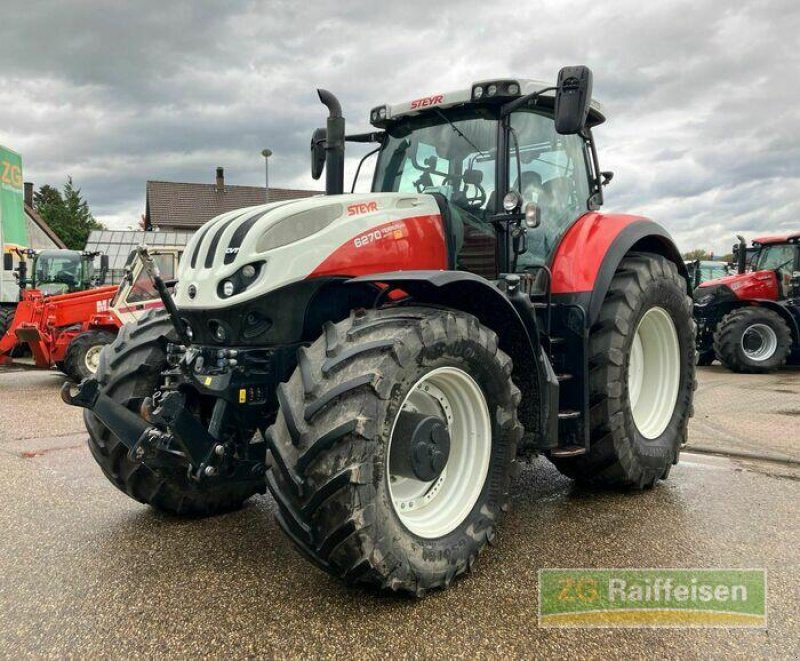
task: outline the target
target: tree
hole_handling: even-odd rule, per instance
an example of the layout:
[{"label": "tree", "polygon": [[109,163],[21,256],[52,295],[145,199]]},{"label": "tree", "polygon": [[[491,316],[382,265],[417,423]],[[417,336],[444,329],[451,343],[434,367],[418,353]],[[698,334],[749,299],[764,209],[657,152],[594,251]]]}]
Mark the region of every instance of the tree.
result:
[{"label": "tree", "polygon": [[52,186],[44,185],[34,194],[34,205],[37,211],[69,249],[81,250],[84,248],[90,232],[95,229],[104,229],[103,225],[97,222],[91,214],[87,201],[82,197],[80,189],[75,187],[71,177],[68,177],[62,192]]},{"label": "tree", "polygon": [[713,255],[704,249],[696,249],[691,251],[682,254],[685,261],[703,260],[710,260]]}]

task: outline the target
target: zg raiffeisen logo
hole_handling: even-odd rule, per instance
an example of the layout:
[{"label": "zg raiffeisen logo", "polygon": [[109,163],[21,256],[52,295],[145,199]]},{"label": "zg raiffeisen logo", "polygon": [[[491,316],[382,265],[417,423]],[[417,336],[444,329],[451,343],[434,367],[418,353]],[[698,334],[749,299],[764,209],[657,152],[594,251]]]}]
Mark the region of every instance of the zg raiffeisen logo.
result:
[{"label": "zg raiffeisen logo", "polygon": [[766,572],[762,569],[543,569],[539,571],[539,625],[547,627],[766,627]]},{"label": "zg raiffeisen logo", "polygon": [[0,160],[0,185],[19,190],[23,188],[23,180],[21,167],[7,159]]}]

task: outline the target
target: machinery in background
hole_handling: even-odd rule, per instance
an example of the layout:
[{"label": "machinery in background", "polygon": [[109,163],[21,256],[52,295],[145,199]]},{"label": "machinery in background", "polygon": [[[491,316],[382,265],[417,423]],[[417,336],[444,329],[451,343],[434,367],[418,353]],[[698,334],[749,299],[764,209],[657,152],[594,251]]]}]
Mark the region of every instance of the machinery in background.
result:
[{"label": "machinery in background", "polygon": [[[128,256],[127,276],[119,286],[102,286],[64,293],[48,294],[41,288],[50,284],[66,285],[63,273],[54,269],[65,264],[61,256],[34,255],[34,274],[29,281],[25,260],[17,267],[16,274],[20,289],[20,300],[6,317],[7,325],[0,333],[0,364],[11,364],[21,348],[29,348],[37,368],[55,367],[77,382],[95,373],[102,348],[113,341],[120,327],[141,317],[145,311],[163,306],[135,251]],[[78,253],[80,260],[68,262],[76,267],[73,284],[101,280],[105,267],[101,265],[101,273],[95,278],[87,265],[93,253]],[[152,256],[162,265],[165,276],[172,279],[177,256],[174,251],[158,251]],[[42,259],[47,259],[48,268],[43,267]]]},{"label": "machinery in background", "polygon": [[[701,283],[694,291],[694,314],[698,327],[697,343],[698,365],[709,365],[715,358],[732,371],[748,373],[768,372],[780,368],[792,354],[800,354],[800,231],[783,235],[767,236],[754,239],[750,248],[741,236],[733,249],[738,270],[736,274]],[[746,268],[750,256],[750,271]]]}]

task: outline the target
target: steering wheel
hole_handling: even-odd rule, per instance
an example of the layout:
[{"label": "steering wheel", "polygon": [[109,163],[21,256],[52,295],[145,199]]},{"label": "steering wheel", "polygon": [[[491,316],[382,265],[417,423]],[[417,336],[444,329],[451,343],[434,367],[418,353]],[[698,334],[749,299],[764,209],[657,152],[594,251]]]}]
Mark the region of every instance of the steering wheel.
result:
[{"label": "steering wheel", "polygon": [[421,176],[413,183],[418,193],[422,193],[425,189],[433,186],[432,174],[443,174],[437,172],[436,168],[439,160],[433,155],[432,155],[424,159],[424,166]]},{"label": "steering wheel", "polygon": [[[487,195],[485,190],[480,183],[474,183],[465,185],[465,195],[467,203],[471,207],[482,207],[485,203],[487,199]],[[470,184],[475,188],[475,196],[467,196],[466,191]]]},{"label": "steering wheel", "polygon": [[57,273],[55,277],[55,281],[61,282],[68,285],[75,285],[75,276],[71,273],[67,271],[63,270]]}]

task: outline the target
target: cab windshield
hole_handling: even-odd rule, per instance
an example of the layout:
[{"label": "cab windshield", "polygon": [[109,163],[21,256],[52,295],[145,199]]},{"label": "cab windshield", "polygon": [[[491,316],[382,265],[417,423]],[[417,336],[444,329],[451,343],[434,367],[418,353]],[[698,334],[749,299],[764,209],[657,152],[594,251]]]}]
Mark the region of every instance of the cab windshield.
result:
[{"label": "cab windshield", "polygon": [[795,258],[796,246],[789,244],[772,244],[763,246],[754,260],[753,266],[753,270],[778,270],[793,271]]},{"label": "cab windshield", "polygon": [[[474,107],[443,110],[434,109],[421,116],[405,118],[389,126],[376,165],[373,192],[439,193],[447,200],[450,213],[451,244],[455,247],[455,267],[490,278],[496,275],[503,246],[498,246],[497,230],[489,219],[500,211],[498,201],[508,191],[496,189],[498,116],[488,108]],[[587,211],[590,201],[590,172],[586,141],[580,135],[557,135],[552,116],[529,109],[512,112],[509,121],[509,149],[500,155],[509,174],[509,187],[521,194],[524,203],[533,203],[540,213],[541,225],[529,230],[509,268],[519,271],[538,268],[549,263],[562,236],[577,218]]]},{"label": "cab windshield", "polygon": [[374,192],[406,192],[439,194],[446,199],[449,212],[449,243],[453,248],[455,268],[491,278],[497,277],[499,271],[497,229],[487,220],[495,211],[495,168],[497,156],[497,119],[484,108],[443,111],[435,109],[421,117],[408,118],[389,127],[377,162],[373,187]]},{"label": "cab windshield", "polygon": [[[78,252],[64,251],[44,251],[36,257],[34,276],[35,275],[34,285],[45,293],[49,294],[70,292],[80,289],[86,281],[92,277],[92,273],[84,273],[81,257]],[[91,270],[91,266],[87,264],[87,268]]]},{"label": "cab windshield", "polygon": [[447,115],[437,110],[422,117],[413,117],[390,126],[377,162],[373,187],[374,192],[391,192],[440,193],[450,202],[475,213],[483,214],[495,189],[495,176],[497,120],[474,109],[465,111],[448,111]]}]

